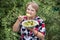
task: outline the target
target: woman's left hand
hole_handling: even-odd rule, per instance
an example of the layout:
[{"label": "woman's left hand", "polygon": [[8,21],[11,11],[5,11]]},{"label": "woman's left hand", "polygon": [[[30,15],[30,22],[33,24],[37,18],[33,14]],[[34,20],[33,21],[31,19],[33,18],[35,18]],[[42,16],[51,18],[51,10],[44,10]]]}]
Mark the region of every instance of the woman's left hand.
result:
[{"label": "woman's left hand", "polygon": [[32,31],[33,29],[34,28],[30,28],[26,27],[28,30]]},{"label": "woman's left hand", "polygon": [[37,35],[38,31],[32,28],[26,28],[31,31],[36,35]]}]

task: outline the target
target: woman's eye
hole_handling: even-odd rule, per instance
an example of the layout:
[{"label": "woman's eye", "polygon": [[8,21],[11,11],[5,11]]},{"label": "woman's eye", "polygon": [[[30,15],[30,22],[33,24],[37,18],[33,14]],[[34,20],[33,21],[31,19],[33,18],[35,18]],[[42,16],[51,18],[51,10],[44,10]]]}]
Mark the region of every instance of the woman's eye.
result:
[{"label": "woman's eye", "polygon": [[29,10],[31,9],[26,9]]},{"label": "woman's eye", "polygon": [[33,11],[35,10],[30,10]]}]

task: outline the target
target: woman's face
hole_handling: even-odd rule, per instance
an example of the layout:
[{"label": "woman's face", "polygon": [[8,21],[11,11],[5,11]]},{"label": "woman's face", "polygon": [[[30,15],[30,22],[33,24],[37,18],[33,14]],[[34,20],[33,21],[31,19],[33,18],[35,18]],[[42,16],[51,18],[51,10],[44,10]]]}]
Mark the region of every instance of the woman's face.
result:
[{"label": "woman's face", "polygon": [[26,13],[31,15],[30,16],[30,17],[34,17],[36,14],[36,10],[30,5],[29,5],[26,10]]}]

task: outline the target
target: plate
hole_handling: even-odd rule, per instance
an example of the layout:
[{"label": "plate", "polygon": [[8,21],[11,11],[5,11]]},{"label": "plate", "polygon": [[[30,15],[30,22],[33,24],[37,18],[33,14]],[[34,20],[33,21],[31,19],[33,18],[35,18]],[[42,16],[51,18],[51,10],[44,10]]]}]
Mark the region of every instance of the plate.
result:
[{"label": "plate", "polygon": [[27,21],[23,21],[22,24],[25,28],[26,27],[32,28],[36,26],[36,25],[40,25],[39,24],[36,20],[25,20]]}]

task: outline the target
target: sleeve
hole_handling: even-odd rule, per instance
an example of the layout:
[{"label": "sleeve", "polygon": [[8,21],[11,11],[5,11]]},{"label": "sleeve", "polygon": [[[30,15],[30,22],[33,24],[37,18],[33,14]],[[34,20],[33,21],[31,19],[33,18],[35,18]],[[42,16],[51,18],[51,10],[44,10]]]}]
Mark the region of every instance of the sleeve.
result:
[{"label": "sleeve", "polygon": [[40,32],[44,35],[46,35],[46,30],[44,21],[41,19],[38,20],[39,24],[39,32]]}]

